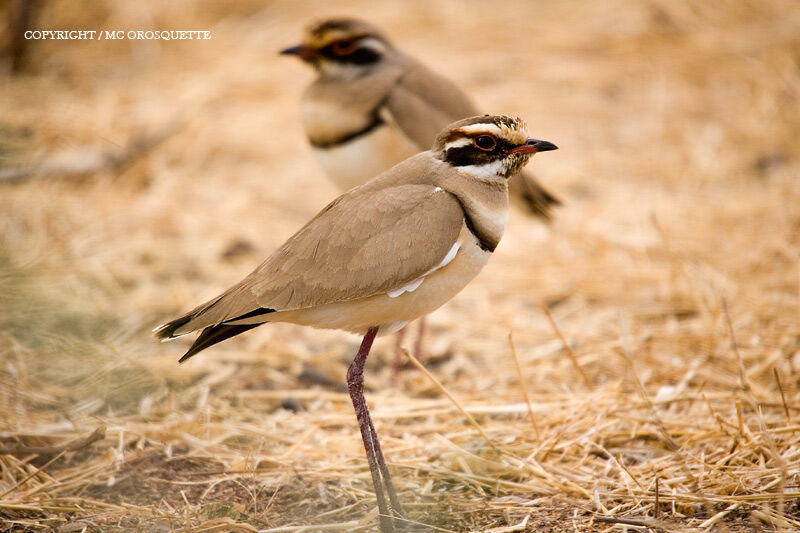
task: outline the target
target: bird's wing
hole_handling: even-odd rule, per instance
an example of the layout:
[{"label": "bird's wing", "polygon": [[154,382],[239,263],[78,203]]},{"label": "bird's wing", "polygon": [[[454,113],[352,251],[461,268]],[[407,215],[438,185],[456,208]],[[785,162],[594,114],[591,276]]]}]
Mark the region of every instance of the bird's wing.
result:
[{"label": "bird's wing", "polygon": [[402,184],[375,190],[354,190],[333,202],[289,240],[243,282],[254,295],[261,307],[279,310],[306,308],[337,302],[352,300],[392,291],[422,276],[439,265],[456,242],[463,223],[464,213],[458,200],[449,193],[432,185]]},{"label": "bird's wing", "polygon": [[422,150],[430,149],[437,136],[446,126],[455,121],[480,114],[477,109],[464,92],[449,80],[434,72],[411,58],[405,57],[407,66],[404,73],[393,86],[380,113],[381,118],[388,122],[392,123]]},{"label": "bird's wing", "polygon": [[362,298],[395,290],[425,275],[438,267],[456,242],[464,220],[464,212],[458,200],[452,195],[433,185],[399,184],[376,189],[377,181],[349,192],[332,202],[243,280],[214,299],[199,306],[185,315],[155,329],[159,338],[172,338],[237,319],[256,317],[276,311],[299,309]]}]

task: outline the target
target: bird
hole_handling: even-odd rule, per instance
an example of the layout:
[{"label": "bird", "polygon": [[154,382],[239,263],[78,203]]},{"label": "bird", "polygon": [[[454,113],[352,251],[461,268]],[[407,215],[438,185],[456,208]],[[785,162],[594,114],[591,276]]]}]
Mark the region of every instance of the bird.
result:
[{"label": "bird", "polygon": [[[455,83],[427,67],[415,58],[395,47],[379,28],[361,19],[338,17],[313,21],[305,29],[301,44],[283,49],[280,54],[295,56],[314,68],[318,77],[305,89],[301,101],[301,120],[313,152],[322,169],[341,190],[347,190],[362,183],[414,154],[429,148],[441,129],[458,119],[479,114],[478,108]],[[509,182],[511,197],[515,204],[541,219],[550,220],[554,206],[561,205],[561,201],[538,183],[532,175],[522,172]],[[403,360],[401,347],[406,332],[404,328],[399,331],[395,346],[395,375]],[[421,358],[425,322],[423,316],[419,322],[414,351],[416,357]]]},{"label": "bird", "polygon": [[[427,67],[417,59],[395,47],[379,28],[361,19],[341,17],[314,21],[305,28],[301,44],[283,49],[280,53],[297,57],[315,69],[317,77],[305,90],[301,99],[301,120],[314,154],[323,170],[342,191],[361,184],[412,155],[429,148],[441,130],[456,120],[481,114],[478,108],[455,83]],[[509,183],[512,199],[533,214],[548,221],[551,217],[553,208],[562,202],[529,174],[521,173]]]},{"label": "bird", "polygon": [[220,342],[266,323],[285,322],[321,328],[341,329],[364,336],[347,373],[347,383],[366,454],[378,506],[382,533],[393,533],[406,516],[395,489],[363,393],[364,367],[375,337],[388,334],[443,305],[465,287],[486,264],[501,239],[508,217],[508,178],[518,172],[535,153],[557,149],[553,143],[528,137],[526,123],[519,118],[503,115],[483,115],[463,119],[447,126],[436,138],[430,149],[415,155],[333,200],[239,283],[187,313],[154,329],[156,337],[166,341],[200,330],[181,362]]}]

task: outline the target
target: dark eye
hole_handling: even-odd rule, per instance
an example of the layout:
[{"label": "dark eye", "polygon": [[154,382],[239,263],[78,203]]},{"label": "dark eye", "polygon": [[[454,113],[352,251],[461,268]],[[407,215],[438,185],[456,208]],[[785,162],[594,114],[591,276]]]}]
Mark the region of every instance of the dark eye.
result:
[{"label": "dark eye", "polygon": [[488,135],[482,135],[473,139],[474,146],[481,150],[486,151],[490,151],[495,148],[497,143],[495,137]]},{"label": "dark eye", "polygon": [[346,56],[352,54],[358,47],[358,40],[340,40],[342,41],[337,41],[332,44],[332,49],[335,54],[339,56]]}]

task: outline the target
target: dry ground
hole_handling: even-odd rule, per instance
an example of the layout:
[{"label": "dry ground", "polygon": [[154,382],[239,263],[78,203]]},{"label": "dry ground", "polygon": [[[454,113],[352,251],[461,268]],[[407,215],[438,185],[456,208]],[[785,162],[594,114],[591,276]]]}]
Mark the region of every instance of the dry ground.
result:
[{"label": "dry ground", "polygon": [[[237,281],[336,193],[310,158],[298,121],[298,98],[312,73],[276,51],[295,42],[309,16],[357,13],[385,27],[396,42],[464,85],[487,110],[525,116],[534,135],[555,142],[562,149],[535,158],[533,169],[566,203],[549,228],[516,213],[490,265],[463,293],[430,317],[429,369],[477,422],[486,438],[421,371],[408,371],[391,380],[391,339],[380,340],[367,372],[368,397],[399,489],[413,519],[437,531],[787,531],[800,529],[800,36],[800,9],[795,0],[694,2],[673,0],[482,3],[453,1],[299,3],[49,0],[39,27],[91,29],[211,29],[211,42],[50,42],[34,44],[26,71],[0,77],[0,174],[8,177],[35,165],[34,176],[0,184],[0,531],[376,531],[377,519],[366,463],[342,379],[358,340],[346,334],[273,324],[176,365],[184,343],[158,344],[148,336],[152,326]],[[578,363],[576,367],[543,310],[545,302]],[[119,166],[103,163],[105,156],[130,155]],[[518,373],[508,339],[511,330],[523,378]]]}]

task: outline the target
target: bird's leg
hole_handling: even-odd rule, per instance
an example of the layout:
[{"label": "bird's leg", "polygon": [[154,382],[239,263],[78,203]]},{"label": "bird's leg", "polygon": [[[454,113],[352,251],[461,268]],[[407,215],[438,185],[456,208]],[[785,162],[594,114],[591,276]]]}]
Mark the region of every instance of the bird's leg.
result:
[{"label": "bird's leg", "polygon": [[[395,355],[392,375],[392,379],[395,380],[400,372],[407,363],[404,359],[403,354],[403,349],[402,344],[409,326],[405,326],[397,332],[395,342]],[[418,320],[418,326],[417,337],[414,346],[413,354],[416,359],[421,361],[422,349],[426,328],[425,315]]]},{"label": "bird's leg", "polygon": [[379,466],[376,451],[378,441],[363,393],[363,373],[366,360],[376,335],[378,328],[374,327],[369,329],[364,337],[356,356],[349,368],[347,374],[347,380],[349,392],[360,428],[363,443],[367,457],[379,509],[381,529],[382,533],[394,533],[393,516],[387,504],[381,480],[381,470]]},{"label": "bird's leg", "polygon": [[408,326],[406,325],[396,333],[395,342],[395,353],[392,374],[392,379],[394,382],[405,363],[402,344],[406,334]]},{"label": "bird's leg", "polygon": [[418,335],[416,341],[414,345],[414,356],[418,361],[422,361],[421,360],[423,341],[426,329],[426,316],[422,316],[418,321]]},{"label": "bird's leg", "polygon": [[392,508],[398,518],[405,519],[405,513],[400,503],[393,485],[389,471],[383,455],[376,431],[370,417],[369,420],[370,431],[372,438],[379,468],[388,493]]},{"label": "bird's leg", "polygon": [[[376,431],[372,422],[371,417],[368,416],[370,431],[378,464],[384,484],[389,496],[392,508],[397,516],[401,518],[405,518],[405,514],[399,501],[385,460],[382,451]],[[404,326],[396,335],[394,375],[399,371],[403,364],[402,361],[403,356],[402,351],[402,342],[407,331],[407,326]]]}]

